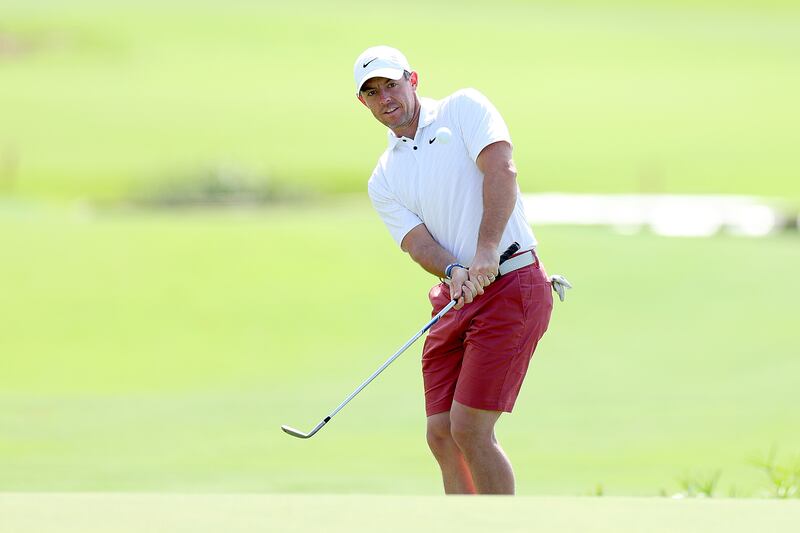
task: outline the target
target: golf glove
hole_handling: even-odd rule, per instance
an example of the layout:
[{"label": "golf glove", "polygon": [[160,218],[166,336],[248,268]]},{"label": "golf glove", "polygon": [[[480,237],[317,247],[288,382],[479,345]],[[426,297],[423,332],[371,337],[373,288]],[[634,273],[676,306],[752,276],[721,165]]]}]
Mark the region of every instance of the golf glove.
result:
[{"label": "golf glove", "polygon": [[566,294],[565,293],[567,289],[571,289],[573,287],[568,280],[564,276],[560,275],[551,275],[550,280],[552,289],[557,293],[559,298],[561,302],[565,301]]}]

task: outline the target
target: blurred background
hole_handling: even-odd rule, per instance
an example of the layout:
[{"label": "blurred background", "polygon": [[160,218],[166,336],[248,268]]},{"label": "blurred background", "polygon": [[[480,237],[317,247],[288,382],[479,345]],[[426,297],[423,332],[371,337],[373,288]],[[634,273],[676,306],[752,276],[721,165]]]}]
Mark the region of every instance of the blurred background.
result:
[{"label": "blurred background", "polygon": [[[566,303],[557,304],[513,414],[502,417],[497,434],[515,463],[520,494],[791,496],[800,493],[800,336],[797,332],[800,258],[797,212],[800,205],[800,6],[792,0],[511,1],[409,2],[378,7],[369,2],[6,0],[0,6],[0,491],[226,491],[438,494],[439,472],[426,447],[418,343],[309,442],[292,439],[278,429],[282,423],[309,430],[427,321],[427,290],[435,282],[398,249],[367,201],[366,182],[386,142],[384,129],[353,96],[352,63],[365,47],[385,43],[402,49],[420,76],[420,94],[439,99],[462,87],[476,87],[504,114],[514,140],[519,179],[548,271],[566,275],[575,286]],[[755,206],[766,231],[733,231],[735,224],[719,223],[704,231],[660,231],[650,217],[667,198],[675,220],[740,205]],[[631,209],[643,216],[618,220],[611,215]]]}]

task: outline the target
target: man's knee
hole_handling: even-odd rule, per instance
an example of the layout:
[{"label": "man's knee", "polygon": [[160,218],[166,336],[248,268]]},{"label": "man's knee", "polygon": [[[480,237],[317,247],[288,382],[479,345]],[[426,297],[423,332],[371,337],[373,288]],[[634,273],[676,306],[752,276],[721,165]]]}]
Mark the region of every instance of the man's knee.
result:
[{"label": "man's knee", "polygon": [[468,453],[472,451],[477,451],[481,449],[494,446],[496,442],[493,428],[495,420],[491,420],[484,415],[476,416],[474,410],[469,410],[472,412],[463,412],[454,410],[450,422],[450,432],[452,437],[455,442],[464,453]]},{"label": "man's knee", "polygon": [[451,425],[450,431],[452,438],[462,451],[467,452],[488,443],[486,435],[475,427],[467,422],[460,422]]},{"label": "man's knee", "polygon": [[451,436],[450,427],[449,413],[442,413],[439,415],[434,415],[429,417],[427,425],[427,441],[430,448],[434,455],[442,455],[448,453],[454,444]]}]

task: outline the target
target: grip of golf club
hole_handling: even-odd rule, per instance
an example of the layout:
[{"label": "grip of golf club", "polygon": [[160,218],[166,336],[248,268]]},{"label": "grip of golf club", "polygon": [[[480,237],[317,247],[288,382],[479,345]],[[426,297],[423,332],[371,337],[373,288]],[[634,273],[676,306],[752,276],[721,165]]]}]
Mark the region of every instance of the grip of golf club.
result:
[{"label": "grip of golf club", "polygon": [[[519,243],[515,241],[502,253],[499,259],[499,264],[503,263],[514,255],[520,248]],[[500,275],[498,272],[497,279]]]},{"label": "grip of golf club", "polygon": [[499,264],[501,264],[507,260],[517,252],[520,248],[519,242],[514,241],[501,255],[499,260]]}]

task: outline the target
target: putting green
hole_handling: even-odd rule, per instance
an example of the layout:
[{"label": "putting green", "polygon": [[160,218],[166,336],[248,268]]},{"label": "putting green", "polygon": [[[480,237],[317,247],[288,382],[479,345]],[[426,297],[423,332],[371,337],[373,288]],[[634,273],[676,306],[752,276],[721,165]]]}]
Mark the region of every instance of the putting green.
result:
[{"label": "putting green", "polygon": [[4,530],[20,533],[139,533],[143,532],[232,533],[262,531],[287,533],[310,531],[340,532],[371,531],[407,533],[412,531],[465,532],[612,533],[672,533],[676,532],[721,533],[783,532],[792,530],[800,521],[800,501],[757,500],[688,500],[616,498],[477,497],[351,496],[246,495],[80,494],[0,494],[0,513]]}]

